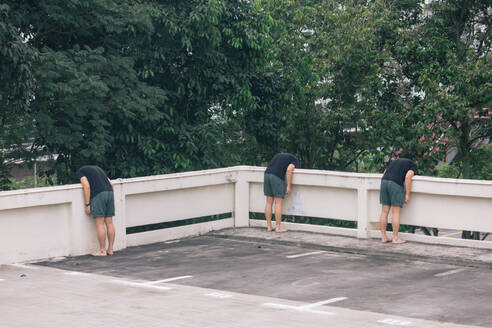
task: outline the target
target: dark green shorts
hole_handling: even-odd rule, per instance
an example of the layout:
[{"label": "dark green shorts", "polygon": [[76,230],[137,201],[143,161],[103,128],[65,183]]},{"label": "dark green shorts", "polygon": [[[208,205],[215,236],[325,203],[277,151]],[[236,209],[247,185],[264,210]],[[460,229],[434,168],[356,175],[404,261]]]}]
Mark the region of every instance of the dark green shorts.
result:
[{"label": "dark green shorts", "polygon": [[111,217],[115,215],[114,196],[113,191],[103,191],[98,194],[93,198],[91,199],[90,208],[93,218],[100,217]]},{"label": "dark green shorts", "polygon": [[403,207],[404,202],[405,198],[405,191],[404,187],[391,180],[381,179],[380,196],[380,203],[383,205],[394,206],[398,206]]},{"label": "dark green shorts", "polygon": [[286,181],[281,179],[275,175],[269,173],[265,173],[264,176],[264,195],[270,197],[284,198],[285,197],[286,189]]}]

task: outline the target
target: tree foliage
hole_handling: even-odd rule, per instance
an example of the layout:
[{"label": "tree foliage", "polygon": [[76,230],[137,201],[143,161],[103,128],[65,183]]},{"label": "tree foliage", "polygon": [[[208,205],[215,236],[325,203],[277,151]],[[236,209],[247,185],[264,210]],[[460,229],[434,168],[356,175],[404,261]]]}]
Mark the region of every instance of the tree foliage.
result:
[{"label": "tree foliage", "polygon": [[[412,76],[413,71],[406,69],[404,57],[403,41],[421,21],[416,13],[420,10],[421,1],[394,2],[388,1],[306,1],[296,2],[286,1],[263,1],[264,6],[275,22],[272,34],[277,45],[271,52],[272,64],[257,74],[262,78],[254,90],[259,96],[259,106],[246,111],[244,130],[252,135],[253,149],[264,149],[263,154],[270,154],[280,149],[297,153],[304,167],[341,170],[358,170],[359,166],[369,170],[381,170],[386,160],[404,151],[406,155],[420,160],[424,167],[431,167],[435,162],[435,152],[427,151],[432,140],[421,137],[430,133],[431,117],[426,116],[421,98],[415,95],[415,82]],[[263,144],[271,145],[270,149]]]},{"label": "tree foliage", "polygon": [[[34,147],[58,155],[55,170],[59,183],[73,181],[75,168],[86,163],[100,164],[113,176],[124,177],[203,168],[221,165],[220,159],[225,157],[216,146],[223,130],[213,118],[212,106],[226,110],[230,107],[249,104],[252,98],[250,91],[252,74],[255,66],[264,65],[264,51],[267,47],[268,27],[260,11],[247,2],[202,0],[189,1],[79,0],[58,1],[44,0],[13,2],[9,3],[15,27],[10,34],[18,38],[25,36],[20,44],[36,50],[40,58],[40,64],[33,66],[33,74],[37,82],[29,87],[33,95],[27,110],[22,113],[33,127],[28,136],[32,138]],[[8,81],[13,81],[7,73],[2,71]],[[13,94],[9,97],[23,101]]]},{"label": "tree foliage", "polygon": [[[55,168],[45,174],[57,176],[58,183],[73,182],[75,169],[82,164],[100,164],[113,177],[127,177],[242,164],[265,165],[276,152],[285,151],[297,154],[304,168],[381,172],[389,159],[403,155],[418,160],[420,173],[435,174],[435,166],[453,148],[458,154],[452,167],[460,170],[460,177],[488,177],[473,164],[484,153],[479,146],[491,140],[490,2],[485,0],[426,1],[422,0],[302,0],[183,0],[65,0],[3,0],[0,4],[0,117],[1,123],[0,142],[4,155],[34,161],[39,154],[57,155]],[[8,172],[1,161],[0,172]]]},{"label": "tree foliage", "polygon": [[489,1],[463,1],[453,0],[432,2],[429,9],[433,12],[425,20],[423,25],[416,30],[413,43],[415,62],[411,64],[419,75],[417,81],[426,94],[425,101],[426,110],[434,115],[448,148],[457,151],[456,160],[460,163],[461,175],[465,178],[472,178],[471,168],[473,155],[484,141],[490,140],[492,133],[492,113],[490,109],[492,104],[492,87],[491,36],[492,22],[490,18],[491,5]]},{"label": "tree foliage", "polygon": [[0,150],[3,152],[0,155],[0,186],[2,190],[8,188],[9,180],[9,170],[4,153],[14,152],[20,157],[29,157],[29,154],[25,152],[22,143],[31,127],[30,112],[29,104],[32,100],[33,94],[32,90],[35,80],[33,72],[33,68],[37,62],[37,51],[24,41],[26,36],[20,33],[16,25],[16,18],[12,13],[10,6],[4,3],[0,3],[0,65],[1,69],[0,88]]}]

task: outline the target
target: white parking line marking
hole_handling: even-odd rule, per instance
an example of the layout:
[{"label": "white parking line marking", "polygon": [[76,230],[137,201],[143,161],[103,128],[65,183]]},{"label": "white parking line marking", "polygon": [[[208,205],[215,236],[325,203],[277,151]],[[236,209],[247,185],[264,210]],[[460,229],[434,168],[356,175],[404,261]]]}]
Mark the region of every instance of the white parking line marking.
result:
[{"label": "white parking line marking", "polygon": [[11,266],[23,269],[31,269],[36,270],[39,268],[23,264],[10,264],[10,266]]},{"label": "white parking line marking", "polygon": [[140,283],[122,280],[111,280],[111,282],[119,284],[121,284],[134,287],[139,287],[155,289],[160,290],[168,290],[172,289],[171,287],[159,286],[151,285],[147,283]]},{"label": "white parking line marking", "polygon": [[167,282],[183,279],[191,278],[192,276],[190,275],[186,275],[188,276],[182,276],[170,278],[156,281],[147,282],[144,284],[148,284],[150,285],[162,283]]},{"label": "white parking line marking", "polygon": [[388,318],[389,319],[384,319],[377,321],[380,323],[388,324],[390,325],[403,326],[407,326],[412,324],[413,323],[409,321],[405,321]]},{"label": "white parking line marking", "polygon": [[288,305],[273,303],[264,303],[261,305],[274,308],[283,309],[292,309],[297,310],[301,308],[297,306],[292,306]]},{"label": "white parking line marking", "polygon": [[299,254],[286,256],[288,258],[297,258],[306,256],[315,255],[323,253],[325,253],[325,251],[315,251],[317,252],[312,252]]},{"label": "white parking line marking", "polygon": [[460,272],[464,271],[467,269],[465,268],[458,268],[460,269],[456,269],[440,273],[433,275],[436,277],[440,277],[454,274]]},{"label": "white parking line marking", "polygon": [[111,282],[135,287],[152,288],[162,290],[168,290],[172,289],[171,287],[161,286],[156,286],[156,284],[183,279],[190,278],[193,276],[178,276],[180,277],[175,277],[156,281],[140,282],[135,282],[123,280],[112,280]]},{"label": "white parking line marking", "polygon": [[334,298],[327,300],[315,303],[304,305],[300,307],[304,308],[310,308],[323,305],[332,303],[341,301],[347,299],[347,297],[337,297],[339,298]]},{"label": "white parking line marking", "polygon": [[297,311],[313,313],[327,315],[333,315],[336,313],[324,311],[314,310],[308,307],[302,306],[294,306],[282,304],[272,303],[263,303],[263,306],[280,309],[293,310]]},{"label": "white parking line marking", "polygon": [[167,244],[178,243],[181,241],[179,240],[174,240],[172,241],[168,241],[164,242]]},{"label": "white parking line marking", "polygon": [[232,298],[232,295],[228,294],[218,293],[220,292],[213,292],[211,293],[205,294],[205,296],[208,296],[222,299],[231,298]]},{"label": "white parking line marking", "polygon": [[294,306],[282,304],[272,303],[264,303],[263,306],[265,306],[280,309],[294,310],[299,311],[319,314],[328,315],[333,315],[336,313],[325,311],[315,310],[312,308],[340,301],[347,299],[347,297],[339,297],[337,298],[333,298],[331,299],[318,302],[299,306]]}]

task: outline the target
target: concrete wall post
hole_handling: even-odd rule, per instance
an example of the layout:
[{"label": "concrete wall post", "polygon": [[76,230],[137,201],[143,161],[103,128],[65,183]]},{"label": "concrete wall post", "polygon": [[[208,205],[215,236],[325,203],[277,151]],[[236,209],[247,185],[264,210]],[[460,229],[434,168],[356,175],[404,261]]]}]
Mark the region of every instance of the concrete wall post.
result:
[{"label": "concrete wall post", "polygon": [[369,226],[368,205],[368,192],[367,188],[365,184],[365,180],[362,180],[362,184],[357,190],[357,238],[369,238],[368,224]]},{"label": "concrete wall post", "polygon": [[237,172],[237,177],[235,183],[234,209],[234,227],[249,227],[249,184],[247,180],[242,176],[241,172]]},{"label": "concrete wall post", "polygon": [[123,249],[127,247],[126,228],[126,198],[125,185],[119,178],[116,183],[113,181],[114,188],[115,210],[115,218],[114,216],[113,221],[115,228],[115,242],[114,249],[117,250]]}]

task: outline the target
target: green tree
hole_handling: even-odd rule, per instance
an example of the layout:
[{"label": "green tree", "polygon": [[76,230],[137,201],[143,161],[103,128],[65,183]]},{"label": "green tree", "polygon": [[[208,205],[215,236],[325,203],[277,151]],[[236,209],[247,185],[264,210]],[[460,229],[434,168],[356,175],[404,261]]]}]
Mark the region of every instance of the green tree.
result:
[{"label": "green tree", "polygon": [[[156,107],[166,99],[163,92],[140,81],[129,50],[138,46],[140,37],[144,37],[152,31],[146,8],[133,1],[117,1],[105,0],[81,1],[73,0],[60,2],[47,0],[15,2],[11,4],[13,18],[17,22],[18,34],[27,36],[25,42],[39,52],[40,63],[33,68],[37,83],[32,88],[34,95],[28,106],[35,127],[31,134],[34,138],[34,146],[57,155],[56,172],[59,183],[73,181],[75,169],[82,164],[95,163],[114,171],[108,164],[113,161],[107,156],[109,150],[115,146],[115,134],[120,131],[112,122],[128,120],[142,124],[159,119],[161,115]],[[133,130],[127,129],[125,133],[133,135]]]},{"label": "green tree", "polygon": [[57,155],[56,170],[60,182],[72,181],[76,167],[88,163],[100,164],[113,176],[125,177],[240,164],[266,164],[275,152],[284,151],[296,153],[305,168],[381,171],[388,159],[402,154],[419,160],[420,173],[432,174],[436,163],[451,145],[458,150],[456,165],[465,177],[473,176],[473,159],[479,145],[490,137],[490,26],[487,1],[435,1],[423,12],[425,0],[320,1],[261,0],[253,1],[190,0],[184,1],[90,0],[5,1],[0,10],[4,19],[0,25],[0,55],[2,66],[1,96],[10,100],[3,104],[1,140],[5,149],[31,138],[33,148],[31,154],[18,154],[27,159],[36,157],[35,150]]},{"label": "green tree", "polygon": [[[404,150],[415,158],[419,157],[424,166],[431,167],[432,154],[425,151],[432,140],[420,138],[429,132],[429,120],[422,109],[421,99],[414,95],[415,83],[401,62],[401,39],[405,37],[421,22],[418,18],[421,1],[408,1],[404,3],[396,1],[295,1],[263,1],[264,6],[275,22],[272,32],[276,46],[272,50],[272,64],[258,74],[264,78],[254,91],[261,96],[259,107],[250,109],[247,118],[255,122],[246,124],[246,130],[257,143],[267,143],[274,151],[285,150],[298,154],[304,167],[343,170],[358,170],[360,162],[366,161],[365,169],[381,171],[385,160]],[[255,146],[260,149],[269,149],[268,146]],[[254,125],[264,128],[253,129]]]},{"label": "green tree", "polygon": [[16,22],[13,35],[25,35],[24,44],[39,53],[40,61],[33,69],[36,82],[31,89],[33,95],[28,104],[34,148],[58,155],[55,170],[59,183],[74,181],[74,170],[82,164],[93,163],[104,167],[112,177],[119,176],[124,177],[214,167],[232,163],[224,148],[240,136],[233,131],[231,122],[239,109],[256,103],[250,92],[255,67],[266,65],[265,53],[269,46],[268,22],[255,3],[240,1],[193,0],[183,1],[92,0],[88,1],[72,0],[63,1],[43,0],[35,1],[10,2],[12,20]]},{"label": "green tree", "polygon": [[[414,64],[418,73],[418,81],[425,93],[425,107],[435,118],[436,124],[441,130],[440,139],[447,151],[456,151],[454,167],[459,169],[459,178],[473,178],[472,164],[481,144],[492,137],[492,122],[490,112],[492,96],[492,67],[490,50],[491,40],[490,1],[451,0],[446,2],[436,1],[429,4],[428,13],[423,24],[416,30],[413,44]],[[463,231],[462,238],[480,239],[479,232]]]},{"label": "green tree", "polygon": [[492,100],[492,84],[491,39],[490,1],[476,1],[454,0],[444,2],[440,1],[432,2],[429,8],[430,12],[422,25],[416,30],[413,51],[418,73],[418,80],[426,95],[425,100],[426,109],[434,115],[436,121],[444,135],[441,139],[446,144],[447,150],[455,150],[457,154],[456,159],[463,178],[472,178],[472,157],[481,144],[492,136],[491,104]]},{"label": "green tree", "polygon": [[22,145],[28,138],[31,126],[29,104],[33,96],[33,86],[35,82],[33,68],[37,60],[37,52],[24,41],[29,36],[20,34],[17,24],[16,19],[12,14],[11,9],[8,3],[0,3],[0,121],[0,190],[8,188],[9,178],[9,169],[4,162],[12,152],[22,155],[27,155]]},{"label": "green tree", "polygon": [[[471,161],[470,170],[472,179],[492,180],[492,145],[486,144],[478,148],[471,156]],[[463,178],[462,173],[462,168],[458,165],[462,164],[458,161],[455,161],[450,164],[444,164],[439,168],[438,173],[438,177],[451,178]]]},{"label": "green tree", "polygon": [[216,1],[194,0],[184,1],[154,2],[155,8],[154,22],[156,31],[147,44],[148,50],[140,54],[139,62],[146,82],[164,89],[169,97],[166,104],[171,109],[163,120],[154,130],[159,146],[158,162],[167,164],[163,169],[170,171],[200,169],[240,163],[240,159],[233,155],[235,150],[227,148],[242,137],[235,120],[243,108],[254,107],[256,102],[251,92],[256,69],[266,64],[266,51],[270,47],[269,22],[254,2],[238,1]]}]

